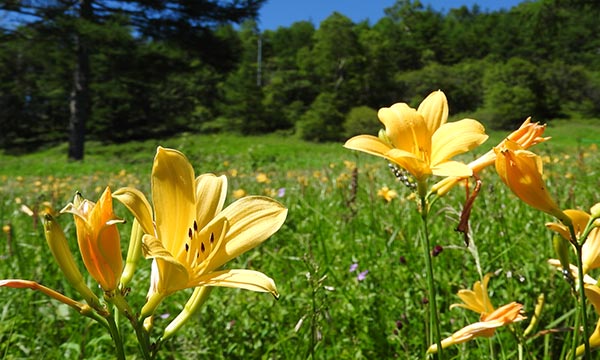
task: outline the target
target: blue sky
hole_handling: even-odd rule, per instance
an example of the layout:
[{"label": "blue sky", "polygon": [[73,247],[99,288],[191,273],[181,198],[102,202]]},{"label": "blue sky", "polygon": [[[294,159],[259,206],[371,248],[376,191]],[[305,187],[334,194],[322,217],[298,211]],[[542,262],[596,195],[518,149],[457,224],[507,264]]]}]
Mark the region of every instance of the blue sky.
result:
[{"label": "blue sky", "polygon": [[[368,19],[373,24],[384,15],[384,9],[393,5],[396,0],[267,0],[260,11],[260,30],[274,30],[280,26],[287,27],[297,21],[306,20],[311,21],[317,26],[335,10],[347,16],[356,22]],[[478,4],[482,10],[491,10],[508,9],[525,0],[421,0],[425,6],[430,5],[436,10],[445,11],[465,5],[470,7],[474,4]]]}]

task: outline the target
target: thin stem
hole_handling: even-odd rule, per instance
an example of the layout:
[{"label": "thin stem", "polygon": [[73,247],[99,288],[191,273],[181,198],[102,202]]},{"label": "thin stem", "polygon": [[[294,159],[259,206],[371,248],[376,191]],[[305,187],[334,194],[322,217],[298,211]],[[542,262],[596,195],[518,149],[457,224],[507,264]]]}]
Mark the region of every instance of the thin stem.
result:
[{"label": "thin stem", "polygon": [[427,222],[428,212],[427,202],[425,196],[421,195],[421,215],[423,227],[423,236],[422,247],[426,263],[427,279],[429,298],[428,304],[429,306],[429,312],[430,334],[433,329],[433,339],[437,345],[438,355],[438,359],[443,359],[443,351],[441,343],[440,330],[436,300],[436,295],[433,269],[430,251],[429,231]]},{"label": "thin stem", "polygon": [[[584,280],[584,276],[582,262],[582,247],[578,244],[576,245],[577,259],[578,274],[579,290],[579,295],[580,299],[579,303],[580,309],[581,321],[583,329],[583,339],[585,351],[585,359],[591,359],[591,352],[589,342],[589,337],[587,323],[586,299],[585,295]],[[574,331],[578,331],[577,327]]]},{"label": "thin stem", "polygon": [[582,250],[583,246],[586,241],[589,234],[593,228],[593,219],[590,219],[583,233],[580,238],[578,238],[572,223],[566,224],[569,230],[572,243],[576,250],[576,256],[578,272],[579,301],[578,312],[575,323],[574,336],[572,350],[573,359],[575,357],[576,343],[578,328],[579,330],[578,320],[581,320],[581,324],[583,329],[583,338],[585,359],[591,359],[591,351],[589,343],[589,338],[587,322],[586,300],[583,264],[582,257]]},{"label": "thin stem", "polygon": [[130,322],[135,331],[143,358],[144,359],[148,360],[152,358],[150,354],[150,347],[148,334],[145,330],[141,321],[138,321],[133,311],[125,299],[119,291],[115,293],[106,293],[105,298],[108,302],[112,303],[119,311],[119,313],[123,314]]},{"label": "thin stem", "polygon": [[113,316],[112,315],[107,318],[108,323],[108,327],[110,334],[115,346],[116,358],[119,360],[124,360],[126,359],[120,332]]}]

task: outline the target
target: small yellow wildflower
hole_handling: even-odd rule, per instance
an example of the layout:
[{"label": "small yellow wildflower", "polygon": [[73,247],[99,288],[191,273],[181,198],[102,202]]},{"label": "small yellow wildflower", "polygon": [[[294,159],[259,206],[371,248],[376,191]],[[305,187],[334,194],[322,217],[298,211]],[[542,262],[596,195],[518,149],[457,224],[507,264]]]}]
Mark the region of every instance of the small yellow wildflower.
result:
[{"label": "small yellow wildflower", "polygon": [[256,177],[256,181],[259,183],[263,183],[267,184],[271,182],[271,181],[266,174],[261,172],[262,173],[257,174]]},{"label": "small yellow wildflower", "polygon": [[233,198],[238,199],[243,197],[246,196],[247,193],[246,192],[244,189],[235,189],[232,194]]},{"label": "small yellow wildflower", "polygon": [[391,202],[394,198],[397,198],[398,194],[395,190],[391,190],[388,186],[384,186],[378,190],[377,195],[378,196],[383,198],[387,203]]}]

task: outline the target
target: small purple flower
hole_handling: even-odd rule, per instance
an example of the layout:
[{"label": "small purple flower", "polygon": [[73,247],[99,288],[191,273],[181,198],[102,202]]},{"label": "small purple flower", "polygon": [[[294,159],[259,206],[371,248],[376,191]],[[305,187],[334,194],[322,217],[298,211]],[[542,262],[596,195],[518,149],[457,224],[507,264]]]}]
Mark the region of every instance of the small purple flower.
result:
[{"label": "small purple flower", "polygon": [[170,317],[170,314],[168,313],[163,313],[165,314],[161,314],[160,317],[162,319],[166,319]]},{"label": "small purple flower", "polygon": [[277,192],[277,197],[281,198],[285,196],[286,190],[283,186],[282,188],[279,188]]},{"label": "small purple flower", "polygon": [[369,272],[369,270],[365,270],[361,272],[357,275],[357,280],[360,281],[364,280]]},{"label": "small purple flower", "polygon": [[353,272],[357,270],[358,266],[358,263],[355,263],[351,264],[351,265],[349,269],[349,272]]}]

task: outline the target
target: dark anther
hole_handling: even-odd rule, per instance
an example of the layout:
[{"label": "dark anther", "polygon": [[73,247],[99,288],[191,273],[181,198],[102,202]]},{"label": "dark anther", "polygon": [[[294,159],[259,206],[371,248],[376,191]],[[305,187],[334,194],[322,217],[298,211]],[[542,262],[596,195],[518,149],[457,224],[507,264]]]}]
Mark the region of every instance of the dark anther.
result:
[{"label": "dark anther", "polygon": [[210,237],[210,243],[212,244],[214,241],[214,233],[211,232]]},{"label": "dark anther", "polygon": [[201,244],[201,251],[204,252],[205,252],[205,246],[203,242]]},{"label": "dark anther", "polygon": [[189,250],[189,246],[186,242],[185,247],[186,252],[190,251]]},{"label": "dark anther", "polygon": [[192,235],[192,230],[190,227],[188,230],[188,236],[191,240],[193,233]]},{"label": "dark anther", "polygon": [[435,257],[437,256],[443,251],[443,247],[440,245],[435,245],[431,253],[433,254],[431,255]]},{"label": "dark anther", "polygon": [[198,226],[196,221],[195,219],[193,225],[194,231],[198,232],[196,231],[198,231]]}]

